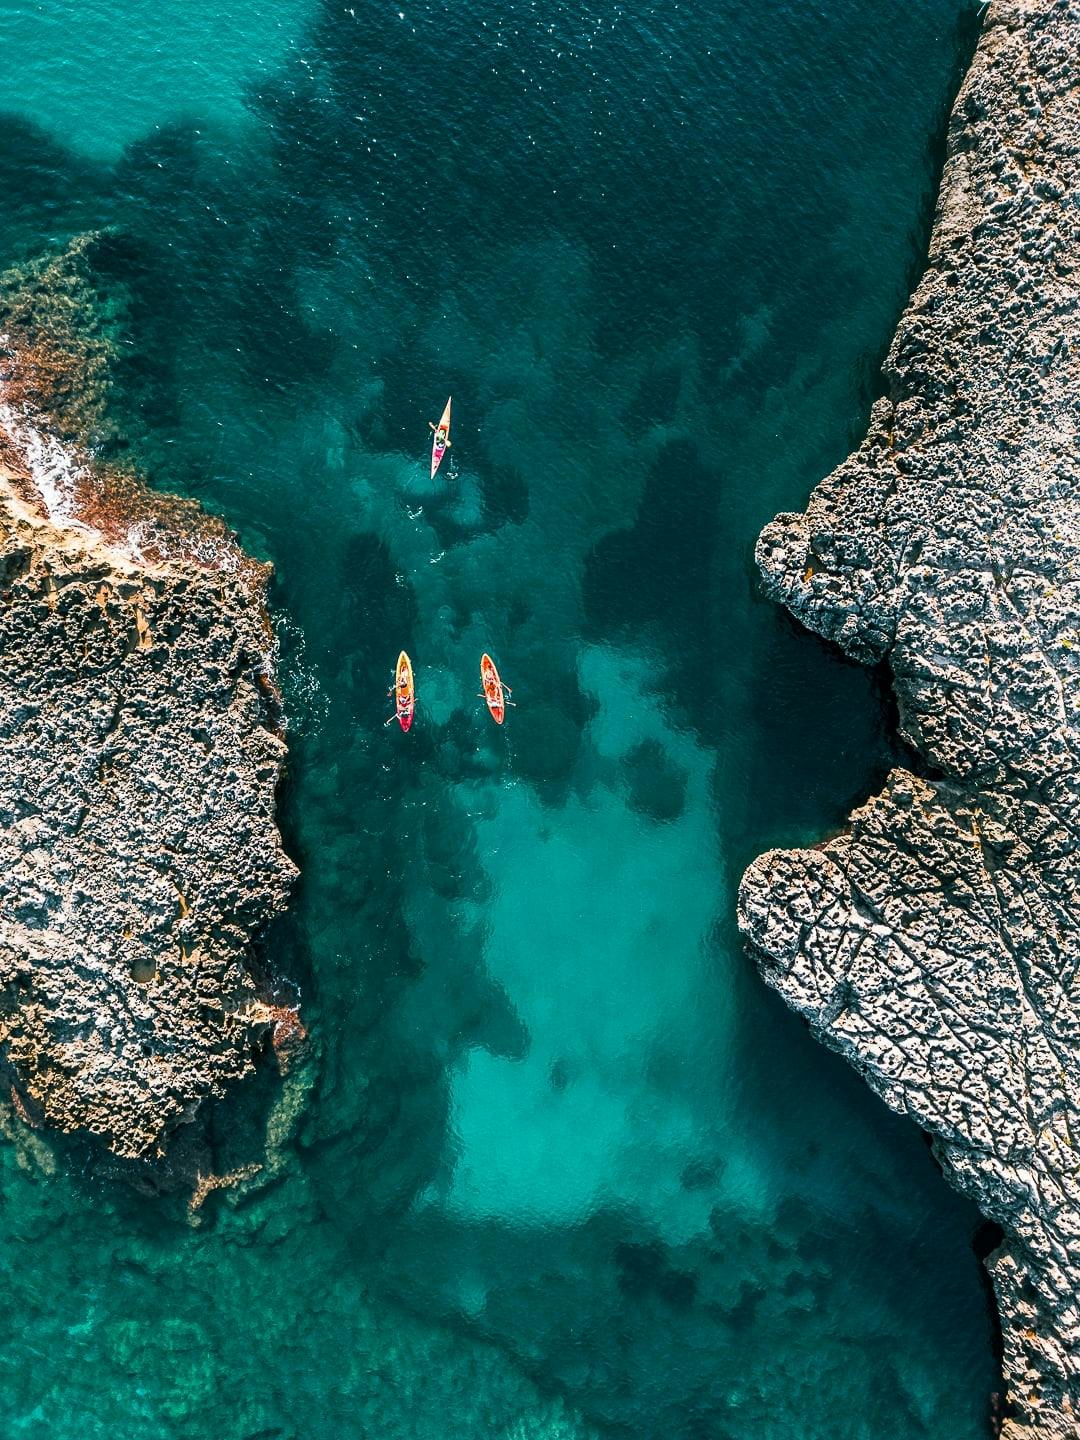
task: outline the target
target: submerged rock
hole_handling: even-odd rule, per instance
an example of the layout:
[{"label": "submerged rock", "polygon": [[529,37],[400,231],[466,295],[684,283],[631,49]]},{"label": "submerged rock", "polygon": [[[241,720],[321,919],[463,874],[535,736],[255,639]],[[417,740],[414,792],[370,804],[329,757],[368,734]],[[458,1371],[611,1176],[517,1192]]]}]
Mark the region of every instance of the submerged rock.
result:
[{"label": "submerged rock", "polygon": [[988,1262],[1002,1319],[1008,1435],[1080,1436],[1080,701],[1080,206],[1080,7],[1071,0],[995,0],[950,123],[948,152],[927,269],[902,319],[886,362],[887,396],[875,405],[864,444],[814,491],[805,514],[778,516],[762,533],[756,554],[768,593],[855,658],[891,666],[903,733],[939,780],[893,771],[884,791],[851,816],[850,831],[815,850],[767,853],[748,868],[739,893],[739,921],[765,977],[823,1040],[852,1062],[887,1103],[928,1130],[946,1176],[1004,1230],[1004,1242]]},{"label": "submerged rock", "polygon": [[101,462],[86,440],[103,437],[110,339],[95,301],[92,258],[99,239],[88,236],[55,259],[0,277],[0,1053],[18,1110],[29,1122],[95,1135],[119,1157],[160,1155],[171,1128],[252,1068],[254,1055],[280,1021],[246,963],[250,940],[284,905],[295,869],[283,851],[275,820],[275,792],[285,753],[265,599],[267,568],[245,557],[227,528],[192,503],[151,493],[134,472]]}]

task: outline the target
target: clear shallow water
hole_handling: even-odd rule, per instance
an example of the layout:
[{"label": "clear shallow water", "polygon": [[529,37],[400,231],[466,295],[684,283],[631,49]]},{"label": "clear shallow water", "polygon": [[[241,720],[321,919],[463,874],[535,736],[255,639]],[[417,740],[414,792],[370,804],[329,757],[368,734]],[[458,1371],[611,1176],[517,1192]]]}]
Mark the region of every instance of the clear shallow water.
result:
[{"label": "clear shallow water", "polygon": [[[731,916],[740,869],[765,846],[819,838],[874,784],[893,757],[873,678],[844,663],[755,596],[750,550],[762,521],[805,494],[860,434],[880,357],[925,246],[936,137],[974,36],[959,0],[782,7],[519,4],[499,8],[285,3],[243,9],[81,7],[1,1],[0,56],[10,114],[0,135],[0,261],[93,225],[121,227],[110,265],[134,298],[120,397],[136,447],[161,485],[199,495],[275,563],[294,739],[282,821],[305,874],[293,912],[269,941],[276,964],[299,978],[319,1053],[316,1082],[283,1178],[242,1205],[214,1199],[196,1230],[173,1201],[152,1202],[67,1172],[44,1179],[4,1149],[0,1400],[12,1434],[57,1436],[579,1437],[972,1439],[983,1434],[994,1369],[970,1208],[946,1190],[914,1130],[888,1115],[767,993],[740,952]],[[403,644],[416,661],[421,711],[410,737],[382,728],[388,670]],[[501,733],[477,710],[476,659],[491,648],[520,704]],[[455,394],[451,479],[428,484],[424,422]],[[219,1114],[223,1165],[229,1127],[253,1100],[243,1094]]]},{"label": "clear shallow water", "polygon": [[[17,114],[33,118],[63,141],[75,140],[80,152],[108,162],[116,159],[125,146],[182,116],[201,133],[243,121],[245,87],[258,75],[269,76],[297,62],[303,22],[312,9],[309,0],[276,0],[272,6],[253,0],[230,0],[226,6],[211,0],[134,0],[76,10],[61,0],[6,0],[0,6],[0,82],[7,97],[18,96]],[[27,85],[27,64],[33,67],[33,80]]]}]

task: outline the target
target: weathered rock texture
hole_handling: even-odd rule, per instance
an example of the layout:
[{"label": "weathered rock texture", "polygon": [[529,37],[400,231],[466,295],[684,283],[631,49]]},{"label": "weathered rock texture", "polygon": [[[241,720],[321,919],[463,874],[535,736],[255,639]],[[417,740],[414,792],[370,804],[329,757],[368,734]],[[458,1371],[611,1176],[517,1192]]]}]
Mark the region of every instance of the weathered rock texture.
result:
[{"label": "weathered rock texture", "polygon": [[150,493],[133,473],[100,462],[79,438],[105,434],[109,340],[93,278],[94,236],[52,261],[0,277],[0,1058],[18,1109],[32,1122],[95,1135],[121,1157],[159,1154],[171,1128],[245,1072],[275,1020],[245,962],[250,939],[284,904],[294,868],[283,852],[274,820],[275,791],[285,751],[264,604],[265,568],[244,557],[226,528],[190,503]]},{"label": "weathered rock texture", "polygon": [[1071,0],[996,0],[950,122],[948,152],[927,269],[902,319],[886,364],[888,396],[875,405],[864,445],[815,490],[805,515],[778,515],[760,537],[757,556],[767,590],[809,626],[865,662],[889,661],[904,733],[937,780],[894,771],[884,791],[851,817],[850,831],[815,850],[768,853],[746,871],[739,898],[739,921],[765,977],[823,1040],[850,1060],[889,1105],[928,1130],[946,1175],[1004,1229],[1005,1239],[989,1263],[1003,1327],[1009,1435],[1080,1436],[1080,461],[1077,447],[1080,416],[1080,8]]}]

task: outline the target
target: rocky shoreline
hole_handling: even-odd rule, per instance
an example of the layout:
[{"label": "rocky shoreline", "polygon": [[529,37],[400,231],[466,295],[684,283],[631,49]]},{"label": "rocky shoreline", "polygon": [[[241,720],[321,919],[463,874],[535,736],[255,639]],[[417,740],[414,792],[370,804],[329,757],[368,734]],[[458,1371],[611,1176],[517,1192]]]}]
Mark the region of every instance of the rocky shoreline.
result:
[{"label": "rocky shoreline", "polygon": [[849,831],[813,850],[769,852],[747,869],[739,895],[739,923],[764,976],[822,1040],[854,1064],[884,1101],[926,1129],[945,1173],[1005,1234],[988,1263],[1001,1319],[1006,1387],[1004,1434],[1051,1440],[1080,1436],[1080,451],[1080,7],[1071,0],[995,0],[950,121],[947,157],[926,270],[900,322],[885,367],[887,395],[875,405],[864,444],[814,491],[805,513],[779,515],[761,534],[756,554],[767,592],[853,658],[890,666],[904,736],[926,765],[924,777],[894,770],[884,790],[851,815]]},{"label": "rocky shoreline", "polygon": [[95,290],[94,255],[103,238],[89,235],[54,257],[0,277],[0,905],[0,1067],[16,1111],[25,1122],[98,1138],[115,1156],[134,1160],[160,1156],[173,1129],[245,1074],[271,1037],[287,1046],[299,1031],[295,1015],[274,1007],[247,964],[250,942],[284,906],[296,869],[284,853],[275,820],[275,794],[286,750],[265,595],[268,569],[245,556],[227,528],[192,503],[152,492],[128,466],[99,459],[107,433],[110,340]]}]

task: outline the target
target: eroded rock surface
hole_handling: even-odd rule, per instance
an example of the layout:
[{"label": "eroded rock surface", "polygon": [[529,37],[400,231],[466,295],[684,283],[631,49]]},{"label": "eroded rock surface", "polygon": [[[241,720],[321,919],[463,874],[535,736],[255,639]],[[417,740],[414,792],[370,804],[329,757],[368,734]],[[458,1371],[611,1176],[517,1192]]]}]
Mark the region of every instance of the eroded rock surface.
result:
[{"label": "eroded rock surface", "polygon": [[92,260],[98,239],[89,236],[54,260],[0,278],[0,1056],[17,1108],[29,1121],[96,1135],[120,1157],[160,1154],[170,1129],[246,1072],[280,1013],[267,1006],[246,962],[250,940],[285,903],[294,868],[283,851],[275,822],[275,792],[285,752],[264,600],[266,569],[244,556],[225,527],[191,504],[151,493],[133,472],[102,461],[79,436],[102,437],[109,337],[98,318]]},{"label": "eroded rock surface", "polygon": [[1009,1435],[1080,1436],[1080,323],[1080,7],[1071,0],[995,0],[950,123],[948,153],[927,269],[901,321],[886,364],[888,396],[875,405],[864,445],[816,489],[804,515],[779,515],[761,535],[756,556],[769,593],[855,658],[891,666],[903,731],[937,781],[895,770],[884,791],[851,816],[850,831],[815,850],[767,853],[749,868],[740,887],[739,921],[765,977],[823,1040],[852,1062],[887,1103],[926,1128],[947,1176],[1005,1230],[1004,1242],[989,1262],[1003,1328]]}]

